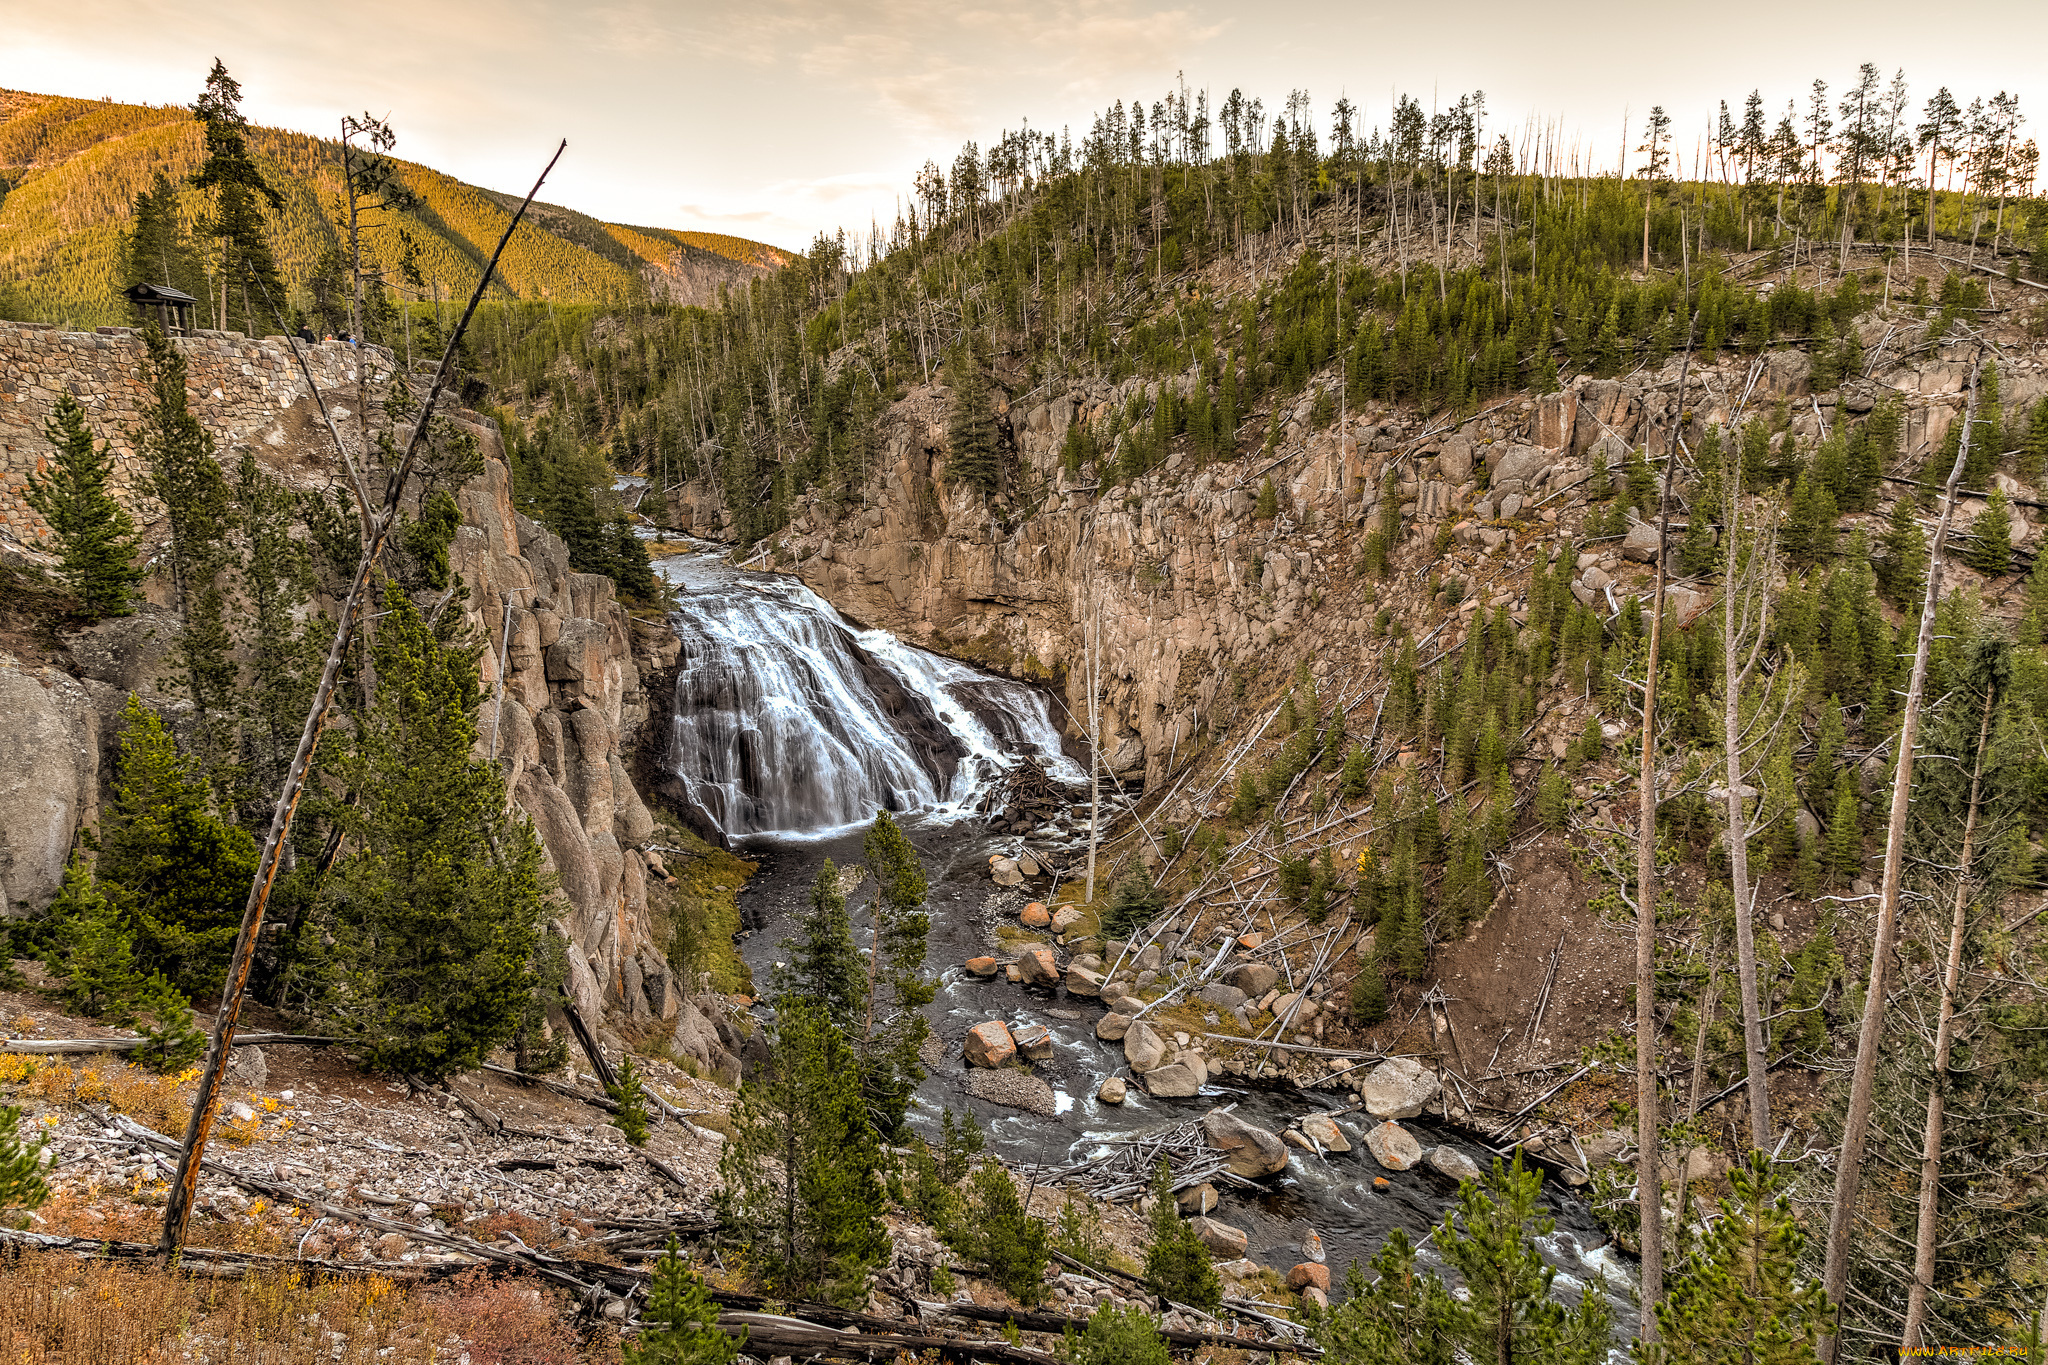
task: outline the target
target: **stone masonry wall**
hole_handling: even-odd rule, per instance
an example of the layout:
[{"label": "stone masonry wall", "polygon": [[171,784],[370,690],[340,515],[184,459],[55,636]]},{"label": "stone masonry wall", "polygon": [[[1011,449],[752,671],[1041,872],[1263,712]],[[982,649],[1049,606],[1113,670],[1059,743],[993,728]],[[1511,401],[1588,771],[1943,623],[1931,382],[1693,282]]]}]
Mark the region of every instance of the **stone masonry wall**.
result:
[{"label": "stone masonry wall", "polygon": [[[134,494],[143,471],[131,434],[143,411],[145,343],[137,328],[105,327],[89,332],[59,330],[48,324],[0,321],[0,539],[32,549],[43,548],[49,530],[25,500],[29,474],[42,470],[52,451],[43,429],[61,393],[68,390],[84,408],[93,434],[112,445],[116,458],[114,492],[148,521]],[[223,453],[247,443],[267,447],[282,459],[318,434],[318,413],[285,338],[248,339],[242,333],[203,331],[173,341],[188,359],[188,401]],[[396,361],[387,348],[328,341],[301,348],[321,391],[352,389],[362,364],[373,387],[389,383]]]}]

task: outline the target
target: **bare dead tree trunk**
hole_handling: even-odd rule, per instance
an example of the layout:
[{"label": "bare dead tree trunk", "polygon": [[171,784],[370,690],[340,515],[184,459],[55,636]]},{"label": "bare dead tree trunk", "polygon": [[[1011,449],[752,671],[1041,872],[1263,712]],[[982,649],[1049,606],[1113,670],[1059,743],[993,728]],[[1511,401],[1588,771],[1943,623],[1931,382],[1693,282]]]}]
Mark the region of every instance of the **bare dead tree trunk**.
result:
[{"label": "bare dead tree trunk", "polygon": [[1972,364],[1964,427],[1956,459],[1944,488],[1943,511],[1932,543],[1913,666],[1902,718],[1877,921],[1873,941],[1868,986],[1836,1174],[1822,1287],[1837,1311],[1837,1333],[1821,1341],[1822,1365],[1833,1365],[1837,1357],[1840,1315],[1845,1298],[1850,1242],[1874,1097],[1875,1073],[1885,1007],[1885,977],[1895,938],[1903,870],[1904,843],[1917,736],[1931,649],[1935,610],[1939,599],[1945,547],[1960,479],[1970,448],[1978,396],[1979,360]]},{"label": "bare dead tree trunk", "polygon": [[[1772,538],[1766,535],[1751,543],[1748,561],[1740,564],[1740,460],[1731,460],[1727,524],[1728,546],[1724,571],[1723,700],[1723,731],[1726,765],[1726,844],[1730,865],[1752,1146],[1769,1151],[1771,1140],[1770,1106],[1753,920],[1754,896],[1747,856],[1748,823],[1744,797],[1743,740],[1739,705],[1741,692],[1754,672],[1768,634]],[[1752,640],[1747,659],[1740,658],[1745,636]]]},{"label": "bare dead tree trunk", "polygon": [[1690,326],[1667,456],[1659,512],[1657,560],[1643,703],[1637,864],[1636,1047],[1638,1127],[1637,1180],[1641,1258],[1639,1338],[1647,1345],[1657,1340],[1656,1308],[1662,1297],[1663,1250],[1656,1055],[1655,982],[1656,911],[1655,907],[1656,733],[1656,693],[1665,598],[1670,501],[1691,351]]},{"label": "bare dead tree trunk", "polygon": [[439,397],[452,370],[460,341],[514,230],[567,144],[562,142],[506,228],[449,343],[397,469],[391,474],[382,504],[357,567],[292,764],[276,802],[272,822],[247,900],[198,1090],[181,1148],[178,1178],[169,1195],[158,1250],[168,1258],[177,1252],[186,1231],[207,1138],[217,1111],[231,1038],[238,1020],[268,898],[312,760],[328,719],[337,681],[370,588],[373,568],[396,522],[403,490]]},{"label": "bare dead tree trunk", "polygon": [[1926,1110],[1915,1244],[1915,1265],[1901,1337],[1902,1348],[1923,1346],[1926,1314],[1935,1268],[1939,1178],[1941,1170],[1947,1072],[1952,1043],[1952,1026],[1959,983],[1972,882],[1971,871],[1974,841],[1979,817],[1981,786],[1990,720],[1996,697],[1995,687],[1987,693],[1977,742],[1968,809],[1957,872],[1949,945],[1938,1011],[1935,1047]]}]

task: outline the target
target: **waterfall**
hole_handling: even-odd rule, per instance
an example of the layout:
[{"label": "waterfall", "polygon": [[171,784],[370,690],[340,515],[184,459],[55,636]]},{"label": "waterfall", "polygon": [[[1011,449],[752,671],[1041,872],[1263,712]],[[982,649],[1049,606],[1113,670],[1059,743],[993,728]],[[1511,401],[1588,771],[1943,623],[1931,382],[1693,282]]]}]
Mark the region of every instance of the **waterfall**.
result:
[{"label": "waterfall", "polygon": [[969,813],[1002,772],[1028,755],[1068,782],[1086,782],[1078,767],[1065,756],[1044,694],[905,644],[885,632],[858,630],[815,593],[791,578],[735,571],[705,554],[664,561],[659,568],[682,592],[673,621],[682,648],[674,691],[671,763],[686,799],[702,818],[728,836],[824,834],[868,822],[878,809],[956,819]]}]

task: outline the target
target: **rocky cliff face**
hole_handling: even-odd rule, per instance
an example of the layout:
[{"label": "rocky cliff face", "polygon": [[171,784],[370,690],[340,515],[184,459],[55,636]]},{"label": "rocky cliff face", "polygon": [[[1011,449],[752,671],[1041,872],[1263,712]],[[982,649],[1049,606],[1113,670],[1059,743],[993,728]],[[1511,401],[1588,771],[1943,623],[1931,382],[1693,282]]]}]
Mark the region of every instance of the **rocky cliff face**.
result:
[{"label": "rocky cliff face", "polygon": [[[1274,452],[1192,470],[1175,454],[1162,470],[1102,496],[1062,472],[1058,454],[1069,422],[1102,420],[1144,385],[1140,380],[1037,394],[1003,414],[1031,495],[992,502],[947,485],[944,468],[945,390],[921,388],[891,409],[885,436],[883,498],[834,524],[813,509],[774,542],[782,560],[849,616],[1003,672],[1062,681],[1072,716],[1085,717],[1084,653],[1089,623],[1100,620],[1103,690],[1102,751],[1114,772],[1156,784],[1198,741],[1240,674],[1313,656],[1323,676],[1365,664],[1375,636],[1371,607],[1392,601],[1345,591],[1389,483],[1407,535],[1431,546],[1447,530],[1460,568],[1490,579],[1526,571],[1531,553],[1577,525],[1588,478],[1602,457],[1615,472],[1631,448],[1662,455],[1673,432],[1680,362],[1618,380],[1579,379],[1562,393],[1504,401],[1461,425],[1382,406],[1316,431],[1306,396],[1284,411]],[[1801,442],[1895,391],[1906,399],[1906,453],[1932,450],[1959,413],[1965,363],[1946,355],[1887,367],[1816,402],[1803,352],[1692,367],[1686,398],[1688,441],[1740,410],[1752,415],[1786,402]],[[2003,369],[2009,411],[2048,390],[2043,358],[2012,356]],[[1574,589],[1590,601],[1624,547],[1596,551]],[[1482,599],[1473,596],[1437,643],[1452,648]],[[1268,476],[1279,494],[1279,515],[1257,517],[1256,494]],[[1895,322],[1875,314],[1862,322],[1872,349]],[[1482,604],[1523,609],[1517,588],[1505,586]],[[2015,522],[2016,540],[2039,536],[2038,525]]]},{"label": "rocky cliff face", "polygon": [[[680,647],[663,619],[633,617],[616,598],[609,578],[571,572],[562,541],[512,508],[510,476],[494,426],[472,414],[451,410],[450,417],[478,438],[484,471],[458,492],[462,516],[450,563],[468,586],[467,623],[485,643],[479,749],[503,768],[511,797],[532,820],[561,884],[575,1000],[590,1018],[608,1014],[643,1033],[674,1028],[680,1049],[717,1068],[733,1065],[712,1026],[690,1009],[649,906],[649,884],[667,878],[650,848],[659,827],[631,778],[636,745],[649,733],[648,678],[672,670]],[[176,714],[182,703],[155,695],[172,621],[157,608],[63,637],[61,653],[47,658],[0,657],[0,713],[11,718],[0,738],[0,894],[11,911],[40,908],[54,893],[79,829],[92,823],[115,756],[119,711],[132,691]],[[334,461],[310,397],[279,341],[202,338],[182,343],[192,356],[196,406],[230,463],[252,448],[266,467],[298,488],[325,487]],[[31,331],[7,353],[11,362],[5,432],[11,469],[33,468],[47,453],[39,428],[61,386],[88,401],[93,425],[109,434],[132,410],[141,342],[118,328],[99,335]],[[330,405],[354,403],[354,363],[370,363],[380,387],[393,373],[388,353],[315,348],[332,354],[314,370]],[[41,541],[40,523],[18,506],[8,508],[19,555]],[[132,469],[118,487],[146,528],[153,510],[133,495]]]}]

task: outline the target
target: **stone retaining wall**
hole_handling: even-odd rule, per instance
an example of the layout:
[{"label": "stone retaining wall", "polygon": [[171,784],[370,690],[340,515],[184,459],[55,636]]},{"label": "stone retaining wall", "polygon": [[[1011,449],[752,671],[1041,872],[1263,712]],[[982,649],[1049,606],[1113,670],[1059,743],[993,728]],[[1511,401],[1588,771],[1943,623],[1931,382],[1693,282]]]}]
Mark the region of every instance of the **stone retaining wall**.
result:
[{"label": "stone retaining wall", "polygon": [[[0,321],[0,540],[41,549],[50,531],[25,500],[29,474],[42,470],[52,451],[43,429],[61,393],[68,391],[81,403],[94,436],[111,443],[116,455],[114,490],[126,505],[141,512],[138,486],[143,470],[131,434],[143,411],[145,342],[137,328],[103,327],[90,332],[59,330],[48,324]],[[237,332],[200,331],[174,340],[188,360],[188,401],[223,453],[248,442],[284,448],[296,429],[318,422],[303,373],[283,336],[252,340]],[[301,347],[316,382],[324,392],[356,384],[359,364],[368,363],[368,380],[379,387],[389,382],[397,364],[389,349],[329,341]]]}]

